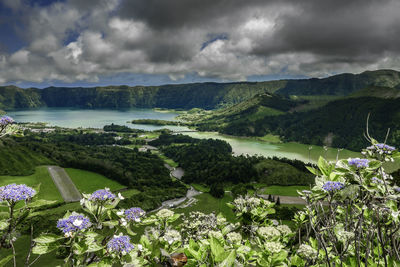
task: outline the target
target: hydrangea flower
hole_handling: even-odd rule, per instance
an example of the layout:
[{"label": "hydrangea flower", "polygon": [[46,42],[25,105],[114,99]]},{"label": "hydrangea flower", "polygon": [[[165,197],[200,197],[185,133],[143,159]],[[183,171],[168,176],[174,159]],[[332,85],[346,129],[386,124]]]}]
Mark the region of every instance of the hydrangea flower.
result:
[{"label": "hydrangea flower", "polygon": [[288,235],[292,233],[291,229],[286,225],[280,225],[278,227],[277,225],[277,229],[283,234],[281,235]]},{"label": "hydrangea flower", "polygon": [[4,186],[0,187],[0,201],[4,201],[15,202],[22,200],[27,200],[32,198],[36,193],[36,192],[33,188],[29,187],[24,184],[17,185],[15,184],[11,184]]},{"label": "hydrangea flower", "polygon": [[134,250],[134,245],[130,243],[130,238],[129,236],[125,236],[121,234],[119,235],[114,235],[114,237],[107,243],[107,247],[109,251],[120,254],[125,255],[131,251],[133,248]]},{"label": "hydrangea flower", "polygon": [[266,242],[264,246],[265,246],[265,249],[269,251],[271,253],[278,253],[283,249],[283,245],[281,243],[277,242]]},{"label": "hydrangea flower", "polygon": [[330,192],[331,192],[338,190],[342,190],[340,189],[344,188],[344,184],[340,182],[331,181],[327,181],[322,187],[325,191]]},{"label": "hydrangea flower", "polygon": [[98,201],[100,202],[109,200],[111,201],[115,199],[117,197],[107,188],[103,189],[101,189],[96,191],[91,194],[89,199],[92,201]]},{"label": "hydrangea flower", "polygon": [[0,125],[5,126],[13,123],[15,121],[10,117],[8,116],[4,116],[0,118]]},{"label": "hydrangea flower", "polygon": [[170,244],[174,243],[176,241],[181,241],[181,238],[182,240],[180,233],[176,230],[170,229],[166,231],[163,237],[163,239],[169,243]]},{"label": "hydrangea flower", "polygon": [[232,232],[231,232],[226,235],[226,237],[228,242],[232,244],[240,244],[242,240],[242,237],[240,233]]},{"label": "hydrangea flower", "polygon": [[89,218],[83,215],[74,213],[72,215],[65,219],[59,219],[57,224],[57,228],[59,228],[64,233],[66,237],[71,236],[75,232],[81,231],[86,229],[90,227],[91,225]]},{"label": "hydrangea flower", "polygon": [[397,190],[395,191],[400,192],[400,187],[396,186],[395,188],[394,186],[394,190]]},{"label": "hydrangea flower", "polygon": [[131,221],[140,222],[140,218],[144,216],[145,215],[145,211],[140,208],[136,207],[135,207],[125,210],[124,214],[126,219],[129,221]]},{"label": "hydrangea flower", "polygon": [[376,177],[373,177],[372,179],[372,183],[379,184],[384,184],[384,181]]},{"label": "hydrangea flower", "polygon": [[277,237],[281,235],[280,231],[275,228],[276,227],[269,226],[263,227],[265,226],[258,228],[257,233],[258,231],[258,234],[266,239],[271,239]]},{"label": "hydrangea flower", "polygon": [[381,154],[392,154],[390,153],[396,149],[396,148],[392,146],[387,145],[382,143],[378,143],[380,144],[377,144],[367,147],[367,149],[372,151],[376,151]]},{"label": "hydrangea flower", "polygon": [[367,159],[354,158],[350,158],[349,160],[348,158],[348,164],[356,167],[357,168],[367,168],[369,165],[369,160]]},{"label": "hydrangea flower", "polygon": [[297,251],[297,254],[301,257],[305,259],[315,259],[317,256],[317,251],[310,246],[306,244],[302,244]]},{"label": "hydrangea flower", "polygon": [[214,231],[212,230],[208,232],[208,234],[210,238],[213,237],[217,239],[223,239],[223,236],[221,232],[218,231]]},{"label": "hydrangea flower", "polygon": [[166,219],[173,216],[174,214],[174,212],[168,209],[162,209],[156,213],[156,215],[157,217],[162,219]]}]

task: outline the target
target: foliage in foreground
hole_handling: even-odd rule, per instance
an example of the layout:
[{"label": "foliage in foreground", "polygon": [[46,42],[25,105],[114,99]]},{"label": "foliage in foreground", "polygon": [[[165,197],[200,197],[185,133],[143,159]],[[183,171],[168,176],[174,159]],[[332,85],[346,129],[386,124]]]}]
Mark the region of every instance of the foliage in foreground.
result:
[{"label": "foliage in foreground", "polygon": [[[122,265],[153,266],[334,266],[398,266],[400,261],[399,206],[400,188],[393,184],[392,177],[385,172],[381,163],[400,157],[400,153],[393,147],[371,140],[372,145],[363,151],[365,158],[356,158],[330,163],[320,158],[317,169],[310,166],[309,170],[316,175],[314,188],[310,191],[305,190],[300,193],[307,202],[306,209],[296,214],[294,220],[296,224],[295,231],[269,218],[275,213],[274,204],[266,200],[251,196],[239,197],[229,204],[238,219],[237,223],[228,222],[222,215],[206,214],[199,212],[192,212],[179,224],[175,223],[181,215],[164,208],[148,217],[141,208],[115,209],[123,198],[119,193],[118,197],[107,189],[98,190],[91,194],[85,195],[81,202],[83,214],[66,212],[64,217],[58,220],[57,226],[60,234],[44,233],[34,238],[33,233],[29,252],[25,260],[25,266],[31,266],[41,255],[56,251],[63,256],[66,266],[118,266]],[[23,223],[32,211],[49,203],[43,200],[35,200],[38,191],[25,185],[10,185],[0,187],[0,203],[9,209],[1,214],[0,227],[0,248],[12,248],[12,254],[0,260],[0,267],[12,259],[16,267],[16,252],[14,244],[19,236],[18,226]],[[135,225],[146,225],[145,233],[140,237],[139,243],[133,244],[130,238],[136,234],[131,228]]]}]

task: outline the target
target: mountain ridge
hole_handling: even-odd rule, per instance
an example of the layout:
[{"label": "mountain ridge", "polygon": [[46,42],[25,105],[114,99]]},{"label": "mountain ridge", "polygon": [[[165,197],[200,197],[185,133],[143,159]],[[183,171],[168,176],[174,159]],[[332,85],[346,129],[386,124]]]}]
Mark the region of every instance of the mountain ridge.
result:
[{"label": "mountain ridge", "polygon": [[400,87],[400,72],[393,70],[379,70],[375,71],[366,71],[359,74],[344,73],[324,78],[318,78],[287,80],[278,80],[258,82],[241,82],[219,83],[211,82],[203,83],[175,84],[156,86],[128,86],[124,85],[118,86],[88,87],[48,87],[43,89],[33,88],[24,89],[14,86],[0,86],[0,109],[30,108],[45,107],[68,107],[91,108],[117,108],[121,109],[134,107],[143,108],[162,108],[189,109],[194,108],[213,109],[236,104],[262,93],[273,93],[286,96],[295,95],[324,95],[345,96],[369,86],[381,86],[395,88]]}]

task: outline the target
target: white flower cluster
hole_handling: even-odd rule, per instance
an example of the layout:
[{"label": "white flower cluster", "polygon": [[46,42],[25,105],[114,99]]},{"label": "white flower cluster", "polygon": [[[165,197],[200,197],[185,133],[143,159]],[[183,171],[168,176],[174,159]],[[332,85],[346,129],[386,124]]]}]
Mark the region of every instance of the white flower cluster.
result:
[{"label": "white flower cluster", "polygon": [[266,200],[254,197],[251,197],[247,195],[244,197],[240,196],[233,201],[233,205],[234,205],[237,211],[242,212],[252,212],[250,211],[259,207],[266,207],[270,205],[272,203]]},{"label": "white flower cluster", "polygon": [[310,246],[306,244],[302,244],[297,251],[297,254],[301,257],[305,259],[311,260],[316,258],[317,256],[317,251]]},{"label": "white flower cluster", "polygon": [[240,244],[242,240],[242,237],[240,233],[232,232],[231,232],[226,235],[226,240],[227,238],[228,243],[233,244]]},{"label": "white flower cluster", "polygon": [[274,227],[270,226],[263,226],[258,228],[257,233],[262,237],[268,240],[273,239],[280,236],[281,234],[281,232]]},{"label": "white flower cluster", "polygon": [[177,241],[181,241],[181,239],[182,239],[180,234],[177,230],[169,229],[165,232],[165,233],[163,237],[162,238],[171,245],[173,243]]},{"label": "white flower cluster", "polygon": [[353,238],[354,240],[355,234],[353,232],[349,232],[344,230],[339,230],[341,231],[338,231],[336,235],[338,239],[339,240],[343,242],[350,242]]},{"label": "white flower cluster", "polygon": [[271,253],[278,253],[283,249],[283,245],[281,243],[277,242],[266,242],[264,245],[265,249],[269,251]]},{"label": "white flower cluster", "polygon": [[210,238],[213,237],[217,239],[223,239],[223,236],[221,232],[217,231],[209,231],[208,234]]},{"label": "white flower cluster", "polygon": [[279,225],[275,228],[277,228],[277,230],[279,230],[281,234],[285,236],[286,235],[288,235],[292,233],[291,229],[286,225]]},{"label": "white flower cluster", "polygon": [[168,209],[163,209],[159,210],[156,214],[156,217],[163,219],[167,219],[173,216],[174,216],[174,212]]},{"label": "white flower cluster", "polygon": [[205,214],[201,212],[195,211],[189,214],[184,220],[181,226],[180,230],[184,237],[184,243],[188,243],[190,239],[196,240],[194,241],[201,240],[207,238],[209,231],[217,231],[219,226],[222,227],[227,224],[226,219],[223,220],[213,214]]}]

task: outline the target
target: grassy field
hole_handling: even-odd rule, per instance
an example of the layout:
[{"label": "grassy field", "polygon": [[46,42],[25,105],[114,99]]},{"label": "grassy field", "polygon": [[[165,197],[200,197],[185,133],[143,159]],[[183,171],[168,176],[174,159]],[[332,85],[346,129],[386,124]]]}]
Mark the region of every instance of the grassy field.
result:
[{"label": "grassy field", "polygon": [[226,193],[224,197],[220,199],[215,198],[208,193],[204,193],[194,197],[199,200],[193,205],[189,207],[183,208],[178,208],[173,211],[180,213],[187,214],[192,211],[199,211],[208,214],[214,211],[216,214],[221,213],[230,221],[235,221],[235,216],[232,210],[225,204],[234,200],[230,193]]},{"label": "grassy field", "polygon": [[[19,237],[15,243],[15,248],[18,253],[16,257],[17,261],[17,266],[24,266],[25,261],[29,248],[30,241],[30,237],[26,235],[22,235],[24,236]],[[64,260],[60,259],[56,259],[56,252],[51,252],[51,253],[43,255],[31,266],[45,267],[44,266],[48,267],[53,266],[62,266]],[[13,250],[9,249],[0,249],[0,257],[3,258],[11,254]],[[36,259],[37,255],[31,255],[31,262]],[[13,259],[5,266],[13,266]]]},{"label": "grassy field", "polygon": [[136,189],[129,189],[127,190],[121,191],[121,194],[126,198],[128,198],[132,196],[140,193],[140,191]]},{"label": "grassy field", "polygon": [[304,190],[310,190],[310,187],[306,186],[269,186],[260,190],[259,193],[264,194],[276,195],[289,196],[298,196],[297,190],[301,191]]},{"label": "grassy field", "polygon": [[200,184],[192,183],[191,186],[196,190],[202,192],[206,192],[206,193],[210,191],[210,190],[207,186]]},{"label": "grassy field", "polygon": [[93,172],[70,168],[65,168],[66,171],[75,185],[81,193],[91,193],[99,189],[110,188],[111,191],[119,190],[126,187],[117,182],[109,179],[102,175]]},{"label": "grassy field", "polygon": [[39,199],[54,200],[61,202],[64,202],[48,171],[46,166],[40,166],[35,168],[35,172],[33,175],[25,176],[0,176],[0,185],[2,186],[13,183],[18,184],[25,184],[32,187],[38,186],[40,183],[40,190],[38,196]]}]

